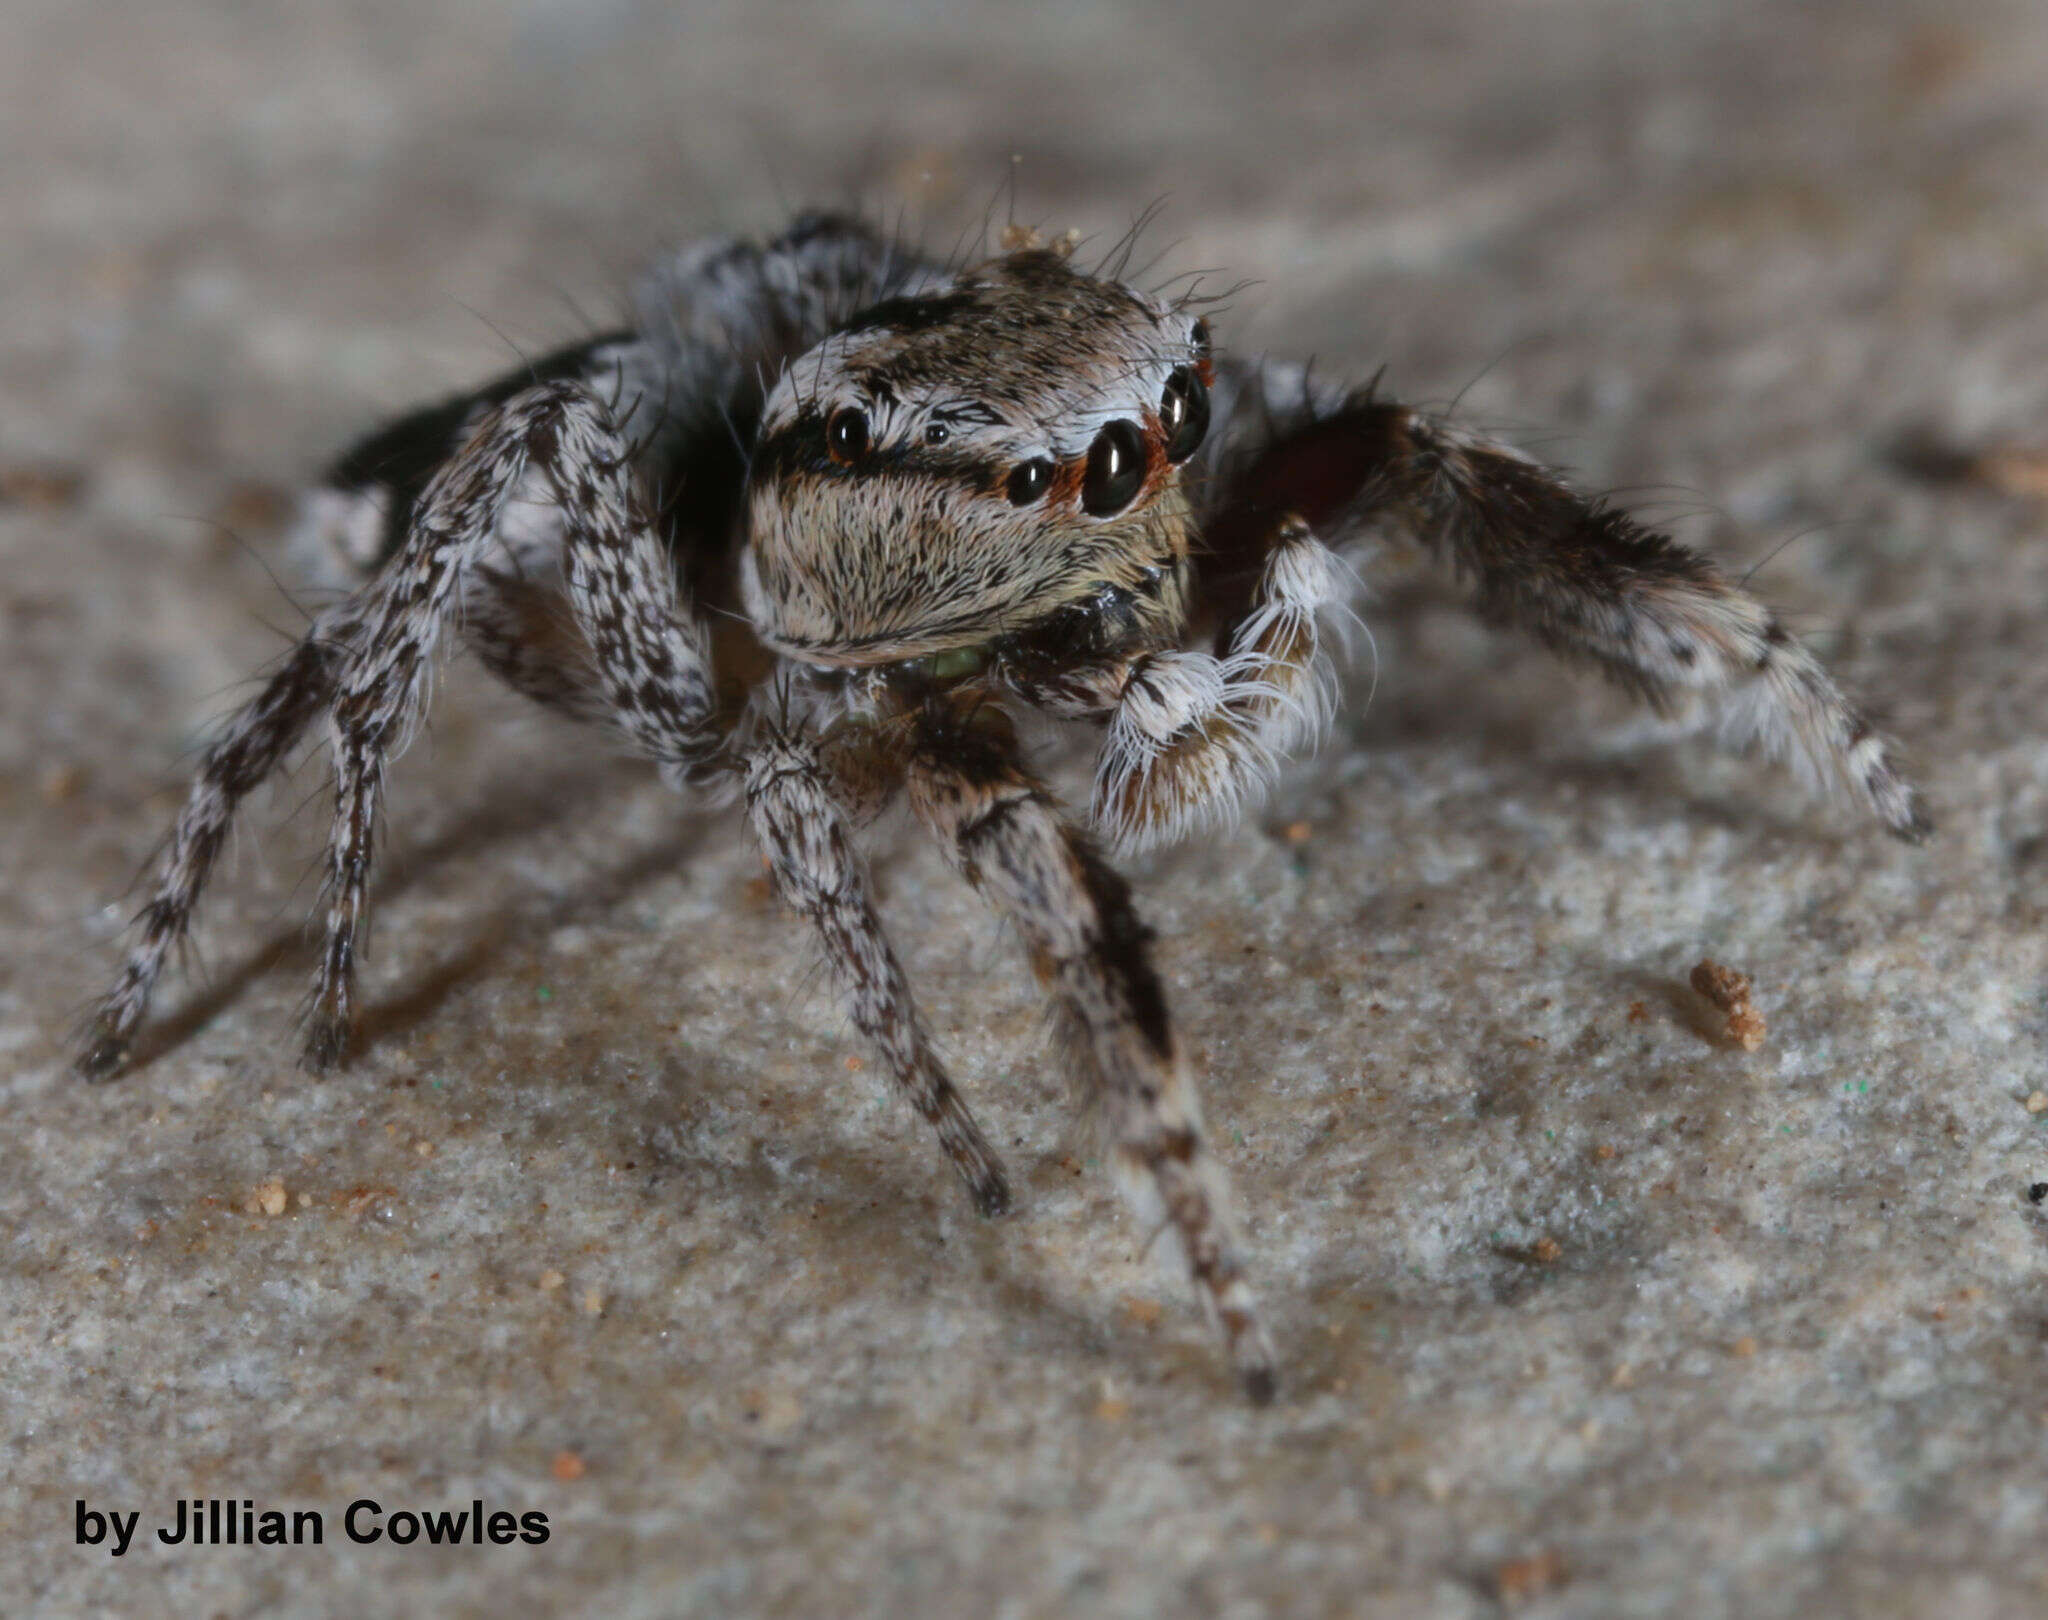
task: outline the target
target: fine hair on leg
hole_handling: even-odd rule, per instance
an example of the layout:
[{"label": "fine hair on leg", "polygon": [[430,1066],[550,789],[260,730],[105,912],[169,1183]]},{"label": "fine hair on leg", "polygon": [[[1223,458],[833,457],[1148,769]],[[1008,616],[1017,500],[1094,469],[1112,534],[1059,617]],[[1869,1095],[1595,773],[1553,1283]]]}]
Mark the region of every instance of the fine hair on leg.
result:
[{"label": "fine hair on leg", "polygon": [[909,776],[910,803],[953,865],[1019,933],[1038,977],[1053,999],[1067,1058],[1106,1131],[1113,1163],[1141,1218],[1182,1257],[1225,1341],[1242,1386],[1254,1401],[1269,1401],[1276,1387],[1275,1356],[1256,1303],[1231,1212],[1226,1177],[1206,1145],[1199,1110],[1149,953],[1149,934],[1134,913],[1127,884],[1061,814],[1049,792],[1018,762],[1008,722],[993,708],[965,712],[939,701],[921,716]]},{"label": "fine hair on leg", "polygon": [[900,963],[883,930],[867,892],[864,863],[855,845],[840,778],[815,740],[792,729],[764,727],[745,755],[743,781],[750,823],[787,902],[813,924],[855,1027],[866,1037],[898,1089],[932,1128],[979,1212],[993,1217],[1010,1208],[1011,1195],[1002,1165],[935,1053]]}]

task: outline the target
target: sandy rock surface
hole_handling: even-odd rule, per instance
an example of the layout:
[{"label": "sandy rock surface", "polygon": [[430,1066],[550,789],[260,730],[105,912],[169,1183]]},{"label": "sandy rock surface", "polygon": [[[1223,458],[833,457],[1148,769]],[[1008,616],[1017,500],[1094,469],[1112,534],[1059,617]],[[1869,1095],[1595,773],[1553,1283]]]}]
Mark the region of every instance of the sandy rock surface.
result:
[{"label": "sandy rock surface", "polygon": [[[2048,1107],[2048,705],[2048,12],[2036,5],[1495,3],[1283,9],[854,5],[282,4],[12,0],[0,64],[0,474],[0,1580],[7,1614],[706,1615],[2023,1616],[2048,1609],[2048,1205]],[[298,622],[277,549],[279,495],[362,427],[601,320],[645,254],[823,197],[975,221],[1017,154],[1023,214],[1109,236],[1162,195],[1164,265],[1254,278],[1217,322],[1226,342],[1300,353],[1513,434],[1747,570],[1903,739],[1943,828],[1925,849],[1899,847],[1774,769],[1647,726],[1621,696],[1474,620],[1441,581],[1384,579],[1334,743],[1243,828],[1132,868],[1286,1357],[1279,1405],[1241,1405],[1185,1288],[1155,1267],[1078,1131],[1019,955],[906,827],[879,830],[876,880],[934,1026],[1024,1194],[1008,1220],[975,1220],[916,1122],[884,1090],[738,829],[456,665],[394,786],[357,1065],[319,1082],[292,1067],[324,776],[317,758],[255,805],[136,1073],[97,1088],[66,1074],[66,1028],[116,965],[127,887],[168,823],[191,747]],[[76,1547],[73,1502],[141,1512],[144,1534],[192,1496],[324,1512],[321,1548]],[[549,1515],[545,1546],[351,1546],[341,1510],[365,1496],[391,1509],[486,1506]],[[1706,957],[1749,976],[1768,1035],[1747,1053],[1687,981]]]}]

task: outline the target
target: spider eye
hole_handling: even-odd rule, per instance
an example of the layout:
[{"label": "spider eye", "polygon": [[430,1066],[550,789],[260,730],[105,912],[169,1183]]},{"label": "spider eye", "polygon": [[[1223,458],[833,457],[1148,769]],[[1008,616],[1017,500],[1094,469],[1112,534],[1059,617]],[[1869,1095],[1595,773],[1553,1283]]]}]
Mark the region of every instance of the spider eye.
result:
[{"label": "spider eye", "polygon": [[1191,332],[1191,339],[1198,355],[1203,358],[1208,358],[1211,352],[1211,329],[1206,319],[1196,319]]},{"label": "spider eye", "polygon": [[1051,462],[1042,458],[1034,458],[1018,465],[1007,479],[1006,489],[1009,500],[1013,505],[1021,507],[1031,504],[1043,496],[1052,483],[1055,470]]},{"label": "spider eye", "polygon": [[1160,413],[1166,437],[1166,454],[1170,462],[1179,463],[1194,454],[1205,438],[1211,419],[1209,391],[1199,376],[1190,367],[1178,367],[1169,376],[1162,395]]},{"label": "spider eye", "polygon": [[1088,514],[1099,517],[1111,516],[1128,506],[1143,485],[1148,470],[1145,440],[1134,422],[1120,419],[1107,424],[1098,434],[1089,449],[1082,489],[1082,506]]},{"label": "spider eye", "polygon": [[951,434],[949,426],[942,422],[931,422],[924,430],[923,439],[926,444],[935,446],[944,444],[949,441]]},{"label": "spider eye", "polygon": [[866,454],[870,444],[870,430],[866,415],[856,407],[843,407],[832,414],[826,425],[827,449],[833,460],[843,465],[850,464]]}]

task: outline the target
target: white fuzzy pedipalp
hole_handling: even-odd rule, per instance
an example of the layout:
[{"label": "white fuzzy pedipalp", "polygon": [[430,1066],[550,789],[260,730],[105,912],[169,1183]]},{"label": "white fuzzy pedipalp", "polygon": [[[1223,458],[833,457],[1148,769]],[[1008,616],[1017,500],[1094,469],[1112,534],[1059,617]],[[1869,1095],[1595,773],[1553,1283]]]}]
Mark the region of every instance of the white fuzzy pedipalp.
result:
[{"label": "white fuzzy pedipalp", "polygon": [[1337,696],[1335,668],[1323,644],[1317,617],[1342,601],[1346,570],[1305,524],[1290,521],[1269,552],[1252,608],[1231,636],[1229,655],[1220,659],[1187,650],[1155,654],[1135,665],[1100,752],[1092,807],[1094,821],[1116,849],[1133,850],[1178,840],[1201,827],[1234,822],[1267,791],[1283,757],[1319,747],[1333,718]]}]

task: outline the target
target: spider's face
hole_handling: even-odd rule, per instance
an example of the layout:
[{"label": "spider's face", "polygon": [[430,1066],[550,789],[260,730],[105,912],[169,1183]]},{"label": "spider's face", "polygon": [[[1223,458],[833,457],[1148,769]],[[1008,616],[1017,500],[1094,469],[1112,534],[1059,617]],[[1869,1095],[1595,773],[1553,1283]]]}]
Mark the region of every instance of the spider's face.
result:
[{"label": "spider's face", "polygon": [[1190,526],[1181,472],[1208,430],[1208,334],[1202,322],[1116,283],[1089,278],[1051,252],[1027,251],[984,265],[931,293],[886,301],[862,312],[788,368],[767,399],[752,467],[742,589],[757,631],[775,649],[817,664],[874,665],[974,649],[1111,588],[1141,600],[1177,590]]}]

